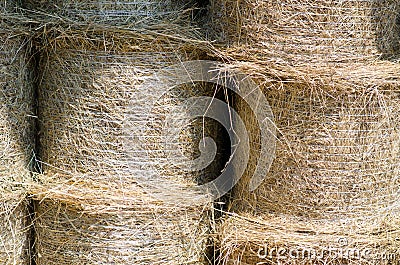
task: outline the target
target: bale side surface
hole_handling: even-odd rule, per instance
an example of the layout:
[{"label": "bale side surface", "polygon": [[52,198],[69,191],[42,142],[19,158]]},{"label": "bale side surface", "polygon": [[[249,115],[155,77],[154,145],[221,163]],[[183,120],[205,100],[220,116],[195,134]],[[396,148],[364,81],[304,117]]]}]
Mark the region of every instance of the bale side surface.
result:
[{"label": "bale side surface", "polygon": [[[399,231],[381,232],[374,232],[363,230],[359,225],[363,223],[360,217],[359,222],[347,223],[340,220],[332,221],[310,219],[287,216],[265,215],[261,217],[232,215],[228,217],[219,228],[219,235],[220,253],[217,264],[228,264],[232,265],[275,264],[307,265],[316,264],[320,265],[325,264],[357,264],[370,265],[397,264],[399,259],[399,243],[396,239],[400,235]],[[385,225],[386,221],[382,220],[381,225]],[[357,236],[351,229],[355,229]]]},{"label": "bale side surface", "polygon": [[273,62],[285,63],[290,66],[302,65],[310,63],[333,63],[354,62],[368,60],[373,60],[382,55],[391,56],[399,54],[399,17],[400,4],[399,0],[387,0],[383,1],[367,0],[335,1],[313,0],[300,2],[291,0],[279,1],[256,1],[250,0],[239,2],[227,0],[225,1],[212,1],[210,9],[212,25],[217,28],[217,32],[232,47],[237,49],[231,54],[244,54],[248,56]]},{"label": "bale side surface", "polygon": [[[179,53],[179,46],[153,42],[146,44],[134,38],[119,41],[115,38],[104,38],[97,42],[86,41],[86,48],[80,46],[84,40],[74,40],[69,44],[57,42],[60,46],[52,46],[42,63],[42,73],[39,96],[39,111],[41,119],[40,152],[44,174],[41,180],[48,190],[58,191],[63,194],[65,189],[81,199],[112,200],[122,195],[129,196],[131,185],[136,186],[135,175],[143,175],[150,174],[146,166],[158,168],[160,177],[185,185],[196,185],[201,177],[212,178],[213,168],[200,171],[188,173],[173,164],[176,159],[172,156],[176,150],[164,150],[166,137],[162,135],[165,119],[173,107],[194,96],[212,96],[215,88],[199,84],[179,86],[158,99],[157,91],[137,91],[139,85],[159,69],[174,64],[191,56],[185,53],[183,48]],[[220,129],[214,122],[189,121],[180,133],[179,144],[174,146],[193,159],[196,158],[199,142],[203,136],[217,137]],[[185,113],[180,113],[173,119],[186,121]],[[153,102],[154,107],[150,113],[146,113],[145,107]],[[104,48],[96,46],[105,44]],[[130,121],[129,114],[133,117]]]},{"label": "bale side surface", "polygon": [[35,229],[36,233],[37,255],[36,264],[40,265],[49,264],[161,264],[206,264],[204,257],[204,247],[207,243],[207,214],[198,209],[184,209],[179,207],[173,208],[146,200],[146,194],[141,194],[131,208],[114,212],[93,213],[74,203],[47,199],[36,203],[36,218]]},{"label": "bale side surface", "polygon": [[1,201],[0,204],[0,260],[1,264],[10,265],[26,265],[30,264],[30,252],[29,241],[30,227],[27,204],[29,203],[21,196],[15,196],[15,198]]},{"label": "bale side surface", "polygon": [[[318,248],[327,235],[338,238],[344,237],[357,243],[357,247],[369,247],[379,242],[378,247],[389,251],[400,230],[398,215],[399,157],[399,92],[383,87],[369,87],[362,91],[351,92],[333,87],[314,87],[303,84],[272,82],[263,89],[273,112],[277,129],[276,157],[263,183],[253,192],[249,192],[249,184],[256,165],[264,159],[259,157],[259,146],[263,144],[259,138],[259,125],[255,119],[250,106],[246,105],[243,100],[237,99],[235,105],[244,121],[250,134],[250,160],[246,171],[233,191],[230,210],[248,216],[259,216],[259,221],[238,221],[238,229],[227,242],[237,254],[252,255],[244,249],[241,241],[245,240],[250,244],[258,241],[257,237],[252,238],[251,233],[258,235],[264,240],[275,239],[274,244],[307,244]],[[235,250],[235,236],[239,237],[239,246]],[[261,222],[265,226],[256,226],[257,222]],[[242,239],[241,231],[247,231]]]},{"label": "bale side surface", "polygon": [[[39,91],[40,141],[43,174],[37,176],[38,181],[30,190],[39,200],[49,198],[57,201],[52,207],[46,202],[38,205],[39,219],[38,223],[39,265],[54,262],[67,265],[71,259],[84,264],[107,264],[114,262],[118,264],[150,264],[199,264],[205,262],[209,224],[205,218],[213,205],[207,204],[193,207],[173,202],[168,204],[152,198],[151,190],[142,188],[137,177],[149,176],[156,185],[158,179],[166,180],[183,189],[197,186],[201,182],[209,180],[215,173],[214,166],[195,172],[188,172],[175,165],[174,151],[180,150],[190,159],[197,158],[199,142],[202,136],[218,136],[219,129],[212,122],[203,124],[201,120],[189,121],[179,134],[180,142],[174,146],[177,150],[164,150],[165,139],[161,133],[168,112],[175,106],[191,96],[214,93],[213,88],[201,84],[181,86],[157,100],[157,87],[151,88],[155,94],[146,90],[138,91],[138,87],[157,70],[191,57],[185,52],[186,46],[157,39],[147,42],[135,37],[122,39],[111,36],[101,36],[98,42],[96,36],[82,39],[69,38],[53,41],[41,63],[42,74]],[[94,236],[85,230],[92,225],[96,226],[97,222],[102,223]],[[154,99],[155,103],[148,119],[144,110]],[[67,203],[66,210],[60,210],[63,214],[56,214],[56,221],[52,216],[63,203]],[[73,220],[71,225],[83,232],[63,227],[69,218]],[[84,212],[78,210],[69,205],[84,205]],[[186,113],[177,113],[176,119],[186,119]],[[128,247],[136,248],[128,253],[123,252]],[[188,200],[193,200],[198,195],[194,192]],[[118,220],[129,226],[125,228],[119,225]],[[77,239],[66,243],[68,236]],[[158,171],[155,176],[148,168]],[[57,242],[51,237],[61,237]]]},{"label": "bale side surface", "polygon": [[399,14],[400,4],[398,0],[379,1],[371,0],[333,1],[315,0],[298,2],[293,0],[278,1],[258,1],[248,0],[239,2],[229,0],[225,1],[212,1],[209,9],[210,15],[209,23],[206,27],[218,41],[214,53],[218,56],[234,62],[234,64],[254,77],[265,80],[272,77],[287,80],[302,79],[307,82],[320,83],[325,85],[340,84],[353,88],[363,83],[375,84],[389,82],[399,84],[398,66],[400,33]]},{"label": "bale side surface", "polygon": [[1,194],[0,197],[13,197],[14,192],[17,196],[30,177],[29,172],[29,165],[33,152],[34,138],[33,134],[34,114],[33,108],[34,104],[31,70],[29,64],[29,49],[24,38],[13,37],[11,33],[4,32],[0,34],[0,100],[2,104],[0,108],[0,187]]},{"label": "bale side surface", "polygon": [[[399,98],[398,91],[391,91],[384,88],[367,88],[363,91],[354,92],[340,91],[335,88],[322,88],[299,84],[284,84],[277,82],[265,88],[265,94],[274,114],[278,134],[277,143],[276,158],[262,185],[252,194],[246,191],[246,186],[252,173],[250,165],[242,180],[243,186],[238,189],[237,197],[254,205],[254,210],[329,218],[341,217],[359,214],[375,215],[382,211],[386,211],[398,198],[397,187],[399,183],[397,177],[400,168],[398,163],[400,134],[398,129],[399,119]],[[254,121],[250,108],[242,100],[238,100],[236,106],[241,116],[246,120],[247,128],[254,139],[250,164],[253,165],[263,158],[257,157],[257,144],[261,144],[258,139],[258,124]]]},{"label": "bale side surface", "polygon": [[116,1],[74,0],[62,1],[58,0],[38,1],[26,0],[23,5],[26,12],[38,20],[51,21],[58,18],[63,18],[63,20],[68,20],[72,23],[96,25],[105,27],[120,26],[135,28],[142,26],[158,25],[164,23],[178,22],[189,25],[189,19],[192,14],[194,6],[193,2],[189,1],[176,1],[172,0],[162,1],[158,0],[142,1],[134,1],[128,0]]}]

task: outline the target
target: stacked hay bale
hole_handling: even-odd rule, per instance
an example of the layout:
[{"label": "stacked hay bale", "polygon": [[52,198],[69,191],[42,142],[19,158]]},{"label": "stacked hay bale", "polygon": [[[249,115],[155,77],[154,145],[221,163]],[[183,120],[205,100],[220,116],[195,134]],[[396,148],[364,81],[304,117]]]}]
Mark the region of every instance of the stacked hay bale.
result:
[{"label": "stacked hay bale", "polygon": [[[400,230],[399,224],[398,187],[400,133],[398,129],[399,123],[399,93],[381,90],[361,91],[351,93],[327,87],[314,87],[290,84],[283,85],[276,81],[265,92],[275,116],[275,123],[279,131],[277,140],[276,157],[263,183],[253,192],[249,191],[249,183],[254,171],[254,166],[262,159],[253,152],[251,166],[247,170],[234,192],[231,210],[239,215],[233,214],[228,217],[221,229],[222,264],[254,264],[258,262],[269,262],[273,264],[285,261],[289,264],[308,264],[313,262],[317,264],[376,264],[379,255],[385,253],[398,253]],[[368,250],[370,254],[359,257],[346,255],[349,250],[362,252]],[[240,102],[239,106],[243,116],[252,114],[249,107]],[[303,251],[317,253],[317,257],[301,256]],[[257,128],[249,126],[248,130],[254,138],[257,134]],[[277,254],[277,249],[282,249],[283,253]],[[256,142],[251,148],[257,149]],[[383,259],[377,264],[385,264]]]},{"label": "stacked hay bale", "polygon": [[169,0],[165,1],[156,0],[146,1],[139,1],[123,0],[118,2],[89,0],[84,1],[78,0],[60,1],[62,0],[45,0],[41,1],[27,0],[23,5],[28,14],[34,14],[36,20],[48,21],[55,20],[62,18],[72,24],[89,25],[97,24],[107,28],[116,26],[125,27],[136,28],[140,25],[144,26],[155,25],[161,26],[164,22],[169,21],[179,20],[185,16],[188,18],[192,13],[194,5],[194,1],[188,1],[186,2]]},{"label": "stacked hay bale", "polygon": [[29,166],[33,155],[34,138],[33,133],[34,125],[34,110],[32,78],[29,63],[29,49],[26,38],[15,30],[11,30],[9,26],[2,21],[0,36],[0,99],[1,103],[0,112],[0,225],[0,263],[5,264],[29,264],[29,219],[28,205],[26,199],[26,185],[30,178]]},{"label": "stacked hay bale", "polygon": [[[163,123],[173,107],[191,96],[212,94],[214,88],[200,84],[196,86],[185,85],[176,88],[159,98],[164,87],[153,87],[152,91],[140,89],[141,84],[162,68],[197,56],[188,41],[191,30],[189,23],[181,24],[159,19],[159,25],[142,27],[132,27],[128,30],[115,27],[112,20],[106,20],[91,27],[73,26],[70,30],[55,28],[44,36],[39,81],[40,157],[43,173],[37,176],[37,183],[30,188],[36,199],[36,264],[162,264],[206,264],[209,227],[208,215],[212,205],[209,201],[194,207],[190,202],[199,195],[194,192],[188,203],[160,200],[148,187],[144,188],[137,179],[147,177],[157,184],[158,180],[164,179],[183,189],[193,187],[210,178],[213,165],[197,172],[187,172],[172,164],[167,155],[172,151],[164,150]],[[192,159],[198,155],[195,151],[203,134],[212,136],[219,132],[208,129],[212,124],[204,124],[200,121],[195,121],[180,133],[182,141],[176,147]],[[136,6],[126,2],[122,8],[137,13]],[[91,12],[91,1],[87,1],[87,5],[78,12]],[[150,114],[145,111],[150,104],[155,105]],[[188,119],[177,115],[176,119]]]},{"label": "stacked hay bale", "polygon": [[317,1],[304,2],[288,1],[247,1],[238,3],[234,1],[213,1],[211,11],[220,35],[229,45],[220,47],[219,54],[234,61],[232,65],[248,73],[256,79],[268,100],[274,114],[277,130],[276,157],[263,183],[253,192],[249,191],[250,181],[256,165],[266,159],[259,156],[259,145],[266,144],[260,142],[258,123],[252,115],[252,106],[248,106],[243,99],[236,98],[235,106],[245,122],[250,133],[250,160],[248,168],[234,191],[229,214],[219,228],[220,264],[388,264],[398,262],[399,236],[400,235],[398,194],[399,150],[399,64],[395,61],[399,51],[399,1]]},{"label": "stacked hay bale", "polygon": [[326,78],[327,82],[332,81],[331,77],[336,75],[337,67],[352,71],[356,67],[365,67],[364,63],[373,63],[379,58],[391,58],[398,57],[400,49],[399,43],[400,37],[399,13],[400,7],[399,1],[393,0],[376,1],[372,0],[332,1],[316,0],[299,3],[293,0],[277,1],[244,1],[239,3],[231,0],[211,1],[211,7],[210,28],[214,29],[212,33],[222,44],[222,53],[236,60],[259,64],[261,67],[256,72],[276,75],[287,78],[318,79]]}]

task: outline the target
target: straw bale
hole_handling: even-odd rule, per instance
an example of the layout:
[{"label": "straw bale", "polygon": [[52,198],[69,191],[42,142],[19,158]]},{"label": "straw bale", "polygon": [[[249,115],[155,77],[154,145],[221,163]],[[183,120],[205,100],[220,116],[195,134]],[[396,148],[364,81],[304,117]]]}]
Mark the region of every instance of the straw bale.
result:
[{"label": "straw bale", "polygon": [[[335,265],[348,264],[397,264],[399,259],[399,231],[372,232],[362,227],[362,221],[360,216],[359,223],[342,222],[341,220],[320,220],[297,217],[286,215],[264,215],[260,217],[245,215],[230,215],[219,229],[221,249],[218,264],[252,265],[257,264],[308,264],[331,264]],[[359,232],[354,238],[355,231]],[[383,219],[381,225],[386,224]]]},{"label": "straw bale", "polygon": [[23,264],[30,264],[30,250],[28,238],[30,234],[28,203],[25,198],[26,186],[30,179],[30,166],[33,155],[34,137],[34,91],[32,74],[29,55],[30,49],[26,39],[15,32],[9,32],[5,30],[8,26],[4,25],[0,34],[0,119],[0,263],[8,265]]},{"label": "straw bale", "polygon": [[[258,258],[256,254],[249,252],[255,246],[271,242],[277,246],[292,247],[308,246],[317,250],[337,242],[338,238],[346,238],[352,245],[348,247],[379,249],[386,251],[397,250],[399,246],[398,237],[400,232],[399,221],[399,158],[400,152],[399,113],[400,107],[398,90],[392,90],[387,87],[370,87],[353,92],[341,91],[335,87],[313,87],[308,84],[296,83],[272,82],[263,89],[273,111],[278,134],[277,138],[276,157],[263,183],[253,192],[249,192],[249,183],[257,163],[263,160],[258,155],[260,144],[258,122],[252,117],[251,106],[246,105],[243,100],[236,99],[236,107],[243,118],[250,135],[250,161],[246,171],[233,192],[230,210],[244,216],[240,218],[229,218],[222,226],[222,260],[230,264],[254,264],[250,257]],[[335,259],[333,264],[348,264],[341,260]],[[349,259],[349,263],[359,264],[359,260]],[[294,264],[303,264],[298,261],[290,261]],[[365,263],[374,264],[371,259]]]},{"label": "straw bale", "polygon": [[[137,87],[159,69],[183,60],[188,56],[183,47],[180,53],[178,47],[169,43],[158,43],[154,40],[147,44],[135,36],[120,39],[110,35],[106,37],[93,35],[85,41],[86,36],[81,39],[76,36],[62,40],[56,40],[43,58],[41,65],[42,72],[39,93],[40,139],[40,154],[45,178],[43,184],[48,184],[63,193],[65,188],[80,198],[95,199],[119,197],[121,192],[127,196],[130,192],[130,185],[136,186],[135,174],[143,174],[143,164],[159,165],[160,175],[193,185],[197,180],[191,175],[170,166],[166,169],[171,162],[171,158],[166,159],[160,148],[165,138],[161,133],[163,121],[170,110],[184,100],[193,96],[211,96],[215,93],[212,87],[202,85],[177,87],[170,93],[165,95],[160,99],[156,99],[157,91],[137,91]],[[211,121],[204,126],[195,122],[187,122],[188,128],[182,134],[180,149],[194,155],[204,131],[205,136],[217,136],[218,130]],[[129,142],[130,133],[137,134],[139,129],[147,129],[148,134],[143,141]],[[149,120],[145,120],[145,108],[153,99],[155,103]],[[199,176],[208,176],[212,170],[195,173]],[[130,123],[137,128],[130,131],[125,130]],[[137,120],[131,121],[127,118],[131,113]],[[187,119],[183,114],[179,116],[175,115],[176,119]],[[135,165],[128,165],[135,158]]]},{"label": "straw bale", "polygon": [[[297,1],[293,0],[277,1],[258,1],[248,0],[239,2],[231,0],[224,1],[211,1],[209,23],[208,27],[215,39],[220,40],[219,53],[234,60],[254,63],[258,66],[254,71],[259,74],[266,73],[283,78],[301,76],[305,78],[311,76],[315,79],[320,79],[321,72],[326,78],[326,82],[331,81],[330,77],[352,71],[354,66],[348,63],[357,64],[362,69],[364,63],[372,64],[378,59],[387,59],[394,60],[398,59],[400,48],[400,26],[399,22],[400,4],[399,0],[389,0],[379,1],[373,0],[329,1],[321,0]],[[335,68],[345,68],[336,73]]]},{"label": "straw bale", "polygon": [[[249,204],[255,203],[257,208],[277,212],[318,217],[339,216],[373,212],[371,207],[378,211],[396,200],[399,168],[399,147],[400,135],[398,130],[400,105],[399,104],[399,91],[387,91],[385,87],[377,88],[370,88],[352,93],[345,91],[341,92],[333,88],[312,87],[302,84],[283,84],[276,81],[264,90],[275,117],[275,123],[278,132],[277,141],[276,158],[262,186],[253,194],[246,193],[247,175],[243,177],[243,193],[237,197],[249,196]],[[244,102],[237,100],[238,111],[245,117],[248,130],[252,133],[257,133],[256,123],[252,122],[251,112]],[[256,137],[254,143],[260,141]],[[253,156],[252,160],[260,158]],[[353,212],[348,210],[358,210]]]},{"label": "straw bale", "polygon": [[28,203],[23,196],[16,196],[15,198],[1,201],[0,205],[0,260],[1,264],[10,265],[21,264],[30,264],[30,254],[29,239],[30,219],[27,205]]},{"label": "straw bale", "polygon": [[26,0],[23,6],[26,12],[37,18],[41,17],[47,21],[59,18],[70,23],[78,23],[94,25],[99,25],[108,27],[113,26],[136,27],[145,25],[148,26],[162,23],[163,21],[169,23],[176,21],[185,22],[181,18],[186,18],[185,24],[189,24],[187,19],[192,13],[194,4],[189,1],[182,1],[166,0],[168,1],[157,0],[145,1],[147,0],[137,1],[126,0],[116,1],[110,1],[104,0],[100,1],[94,0],[43,0],[39,1],[33,0]]},{"label": "straw bale", "polygon": [[1,42],[0,47],[0,100],[2,104],[0,108],[0,187],[1,198],[12,196],[22,190],[24,183],[30,178],[29,171],[30,160],[33,155],[33,135],[34,113],[33,109],[34,105],[33,98],[34,90],[32,84],[32,78],[29,63],[29,49],[26,44],[26,40],[22,37],[13,37],[12,33],[2,32],[0,35]]},{"label": "straw bale", "polygon": [[[169,111],[189,97],[214,94],[214,88],[202,84],[178,86],[157,101],[158,87],[150,88],[154,91],[138,90],[140,84],[159,69],[192,57],[184,51],[193,51],[175,40],[165,41],[165,37],[144,41],[148,36],[126,36],[122,38],[102,32],[84,36],[79,32],[66,38],[47,39],[48,48],[43,55],[39,88],[40,144],[40,157],[43,174],[36,175],[37,183],[31,186],[31,191],[38,200],[45,200],[37,205],[38,221],[36,225],[38,248],[37,264],[47,264],[51,263],[66,264],[73,260],[79,264],[199,264],[205,261],[208,239],[209,222],[206,217],[212,207],[212,202],[194,207],[182,204],[178,201],[167,202],[154,198],[151,190],[143,188],[137,177],[147,176],[157,184],[160,179],[168,180],[172,184],[183,189],[197,186],[214,178],[221,168],[218,156],[210,166],[202,170],[189,172],[174,164],[176,151],[181,150],[190,160],[198,157],[198,147],[203,134],[217,139],[221,129],[210,121],[195,120],[190,121],[184,112],[176,114],[174,119],[187,122],[179,135],[180,142],[173,146],[176,150],[164,150],[165,138],[161,132],[167,115],[172,115]],[[152,101],[156,102],[151,113],[145,113],[146,108]],[[194,192],[188,200],[194,200],[198,194]],[[157,169],[155,176],[148,168]],[[96,227],[93,233],[87,230]]]},{"label": "straw bale", "polygon": [[157,264],[205,264],[203,247],[207,239],[204,235],[208,234],[207,221],[207,215],[199,209],[194,209],[188,215],[188,209],[176,208],[150,202],[146,203],[146,194],[142,194],[142,203],[138,197],[131,209],[112,213],[107,212],[97,213],[85,209],[80,205],[60,201],[46,200],[36,203],[36,221],[35,225],[37,258],[36,264]]}]

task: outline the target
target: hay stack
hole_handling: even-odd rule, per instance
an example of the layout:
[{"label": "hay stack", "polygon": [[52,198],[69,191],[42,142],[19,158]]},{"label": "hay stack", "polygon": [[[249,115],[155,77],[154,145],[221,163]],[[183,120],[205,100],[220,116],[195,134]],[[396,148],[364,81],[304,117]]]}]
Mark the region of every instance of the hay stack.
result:
[{"label": "hay stack", "polygon": [[[345,64],[373,63],[379,58],[398,58],[399,52],[400,30],[399,19],[400,2],[396,0],[377,1],[373,0],[331,1],[320,0],[304,1],[300,2],[292,0],[278,1],[256,1],[250,0],[238,2],[231,0],[224,1],[211,1],[210,14],[210,27],[214,33],[214,37],[222,42],[221,53],[236,60],[255,63],[260,67],[255,70],[259,74],[266,73],[280,76],[285,78],[298,76],[319,78],[319,74],[326,75],[327,81],[335,74],[333,68],[347,67]],[[340,72],[354,71],[354,65]]]},{"label": "hay stack", "polygon": [[[242,216],[228,217],[221,228],[222,264],[254,264],[258,262],[267,262],[267,259],[257,259],[257,250],[267,244],[272,248],[300,249],[304,248],[316,250],[332,247],[338,247],[338,239],[346,239],[348,243],[344,248],[370,249],[372,253],[396,252],[400,245],[398,238],[400,234],[399,218],[400,206],[398,202],[400,141],[399,124],[399,93],[386,87],[371,87],[367,89],[351,92],[335,87],[313,87],[309,85],[272,82],[264,90],[273,111],[278,132],[276,158],[269,172],[261,186],[253,192],[249,192],[249,182],[254,170],[254,166],[261,158],[257,154],[259,144],[257,123],[251,116],[250,108],[242,101],[236,102],[240,115],[244,117],[250,136],[251,160],[246,172],[234,192],[231,210]],[[317,264],[362,264],[386,264],[382,261],[378,263],[371,259],[360,260],[355,258],[332,258],[326,256],[319,261],[286,258],[287,264],[308,264],[313,261]],[[269,258],[272,265],[277,263],[276,252],[274,257]]]},{"label": "hay stack", "polygon": [[12,33],[3,31],[7,27],[3,25],[3,30],[0,35],[0,100],[1,104],[0,111],[0,230],[0,264],[29,264],[29,252],[28,239],[29,231],[27,203],[24,198],[26,185],[30,178],[29,166],[33,152],[34,139],[33,134],[34,113],[33,108],[33,91],[31,74],[28,62],[28,55],[29,49],[25,43],[25,39],[21,37],[15,37]]},{"label": "hay stack", "polygon": [[[51,263],[66,264],[73,260],[80,264],[200,264],[204,262],[207,245],[207,212],[212,208],[210,203],[195,207],[165,202],[152,197],[151,191],[141,188],[138,177],[148,176],[157,183],[158,178],[168,180],[183,188],[197,185],[212,178],[217,173],[213,165],[198,172],[186,172],[173,164],[174,158],[169,156],[176,150],[165,150],[161,129],[170,109],[190,96],[212,94],[212,88],[200,85],[179,87],[157,101],[148,121],[144,108],[158,97],[154,91],[138,91],[139,85],[158,69],[186,59],[185,46],[173,39],[152,35],[115,37],[112,33],[92,32],[86,36],[77,33],[66,38],[48,39],[49,45],[41,64],[42,73],[39,92],[40,144],[43,173],[37,177],[39,183],[31,188],[38,200],[44,199],[43,203],[38,203],[36,210],[38,215],[37,230],[38,253],[37,264],[47,264]],[[203,135],[203,123],[196,121],[188,125],[188,129],[181,132],[181,141],[177,147],[193,160],[196,156],[199,142]],[[213,137],[219,131],[206,122],[204,134]],[[148,167],[159,170],[155,177]],[[133,120],[128,121],[127,116],[134,116]],[[146,129],[148,134],[140,135]],[[131,127],[126,130],[127,123]]]}]

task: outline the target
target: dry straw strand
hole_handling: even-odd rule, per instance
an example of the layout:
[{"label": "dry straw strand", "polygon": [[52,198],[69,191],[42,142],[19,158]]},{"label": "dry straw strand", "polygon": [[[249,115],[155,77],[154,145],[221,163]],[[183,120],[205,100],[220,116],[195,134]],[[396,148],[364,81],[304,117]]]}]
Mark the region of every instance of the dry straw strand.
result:
[{"label": "dry straw strand", "polygon": [[144,1],[139,1],[123,0],[119,1],[73,0],[64,1],[54,0],[35,1],[27,0],[22,6],[25,14],[33,18],[37,21],[47,23],[52,21],[57,23],[68,22],[67,24],[89,25],[110,28],[121,27],[135,29],[142,27],[148,27],[165,23],[170,25],[177,22],[190,25],[190,18],[193,14],[194,7],[194,3],[189,1],[176,1],[172,0],[162,1],[158,0]]}]

